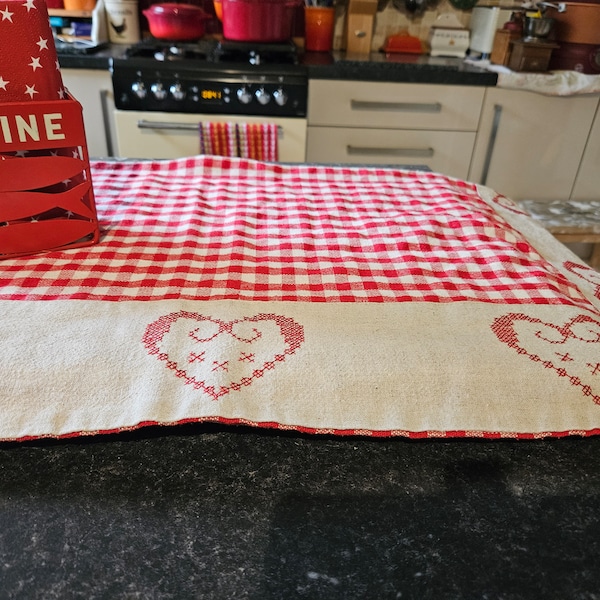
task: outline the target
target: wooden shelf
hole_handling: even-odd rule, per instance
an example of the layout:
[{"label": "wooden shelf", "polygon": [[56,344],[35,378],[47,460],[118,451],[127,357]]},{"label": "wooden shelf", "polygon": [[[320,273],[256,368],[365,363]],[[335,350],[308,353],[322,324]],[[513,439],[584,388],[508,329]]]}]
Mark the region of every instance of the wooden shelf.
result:
[{"label": "wooden shelf", "polygon": [[77,10],[55,9],[48,9],[49,16],[61,17],[80,18],[92,18],[92,11]]}]

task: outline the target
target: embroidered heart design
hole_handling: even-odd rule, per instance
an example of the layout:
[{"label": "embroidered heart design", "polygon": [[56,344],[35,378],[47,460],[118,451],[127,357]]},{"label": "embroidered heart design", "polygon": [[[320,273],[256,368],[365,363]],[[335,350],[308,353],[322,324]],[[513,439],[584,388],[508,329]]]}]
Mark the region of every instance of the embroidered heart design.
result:
[{"label": "embroidered heart design", "polygon": [[503,195],[497,194],[492,201],[498,205],[516,214],[528,216],[528,213],[520,208],[516,203]]},{"label": "embroidered heart design", "polygon": [[179,311],[162,316],[147,326],[142,341],[150,355],[154,355],[187,384],[201,390],[216,401],[231,391],[237,391],[261,377],[296,351],[304,341],[304,328],[290,318],[274,314],[260,314],[250,317],[228,321],[187,311]]},{"label": "embroidered heart design", "polygon": [[582,279],[595,286],[595,297],[600,298],[600,273],[591,267],[568,261],[564,263],[565,268]]},{"label": "embroidered heart design", "polygon": [[540,363],[543,367],[553,369],[559,377],[566,377],[572,385],[580,387],[583,394],[591,397],[596,404],[600,404],[600,321],[581,314],[562,325],[546,322],[523,314],[511,313],[495,320],[491,328],[499,339],[520,354],[528,356],[530,360]]}]

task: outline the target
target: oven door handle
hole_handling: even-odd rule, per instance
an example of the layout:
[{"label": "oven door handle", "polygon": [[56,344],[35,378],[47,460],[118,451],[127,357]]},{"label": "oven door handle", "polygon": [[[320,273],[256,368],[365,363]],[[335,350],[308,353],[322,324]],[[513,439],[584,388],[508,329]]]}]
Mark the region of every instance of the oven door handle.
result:
[{"label": "oven door handle", "polygon": [[[198,131],[200,123],[166,122],[153,121],[142,119],[137,122],[138,129],[165,130],[190,131]],[[278,136],[283,137],[283,130],[282,126],[278,125]]]}]

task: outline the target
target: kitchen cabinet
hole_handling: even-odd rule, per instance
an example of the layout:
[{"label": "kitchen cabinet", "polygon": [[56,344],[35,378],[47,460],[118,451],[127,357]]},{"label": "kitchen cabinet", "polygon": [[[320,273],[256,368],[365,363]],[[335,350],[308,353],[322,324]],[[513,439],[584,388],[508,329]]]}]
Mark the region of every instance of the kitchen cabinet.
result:
[{"label": "kitchen cabinet", "polygon": [[600,101],[599,101],[594,121],[587,140],[587,143],[576,179],[571,199],[576,200],[600,200]]},{"label": "kitchen cabinet", "polygon": [[[487,88],[471,166],[468,179],[484,184],[513,199],[569,199],[573,190],[599,100],[597,96],[554,97],[527,91],[492,88]],[[598,183],[599,146],[597,141],[594,161],[594,148],[591,142],[589,158],[584,159],[581,174],[580,188],[582,194],[586,194],[586,172],[590,182],[595,178]]]},{"label": "kitchen cabinet", "polygon": [[90,157],[104,157],[113,156],[113,141],[115,137],[114,125],[112,117],[114,106],[111,77],[108,71],[92,69],[61,69],[62,76],[64,85],[82,106],[86,138]]},{"label": "kitchen cabinet", "polygon": [[427,166],[433,170],[460,178],[466,178],[472,156],[485,88],[474,86],[317,80],[311,80],[309,84],[307,149],[307,162],[314,162]]}]

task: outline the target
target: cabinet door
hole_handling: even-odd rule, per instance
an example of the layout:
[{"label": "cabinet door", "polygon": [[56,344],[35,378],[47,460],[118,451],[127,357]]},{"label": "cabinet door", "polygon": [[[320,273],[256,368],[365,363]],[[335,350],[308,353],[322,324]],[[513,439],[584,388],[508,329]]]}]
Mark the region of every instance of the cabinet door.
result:
[{"label": "cabinet door", "polygon": [[88,149],[90,157],[106,157],[113,156],[112,140],[114,139],[114,125],[111,117],[114,107],[111,77],[108,71],[89,69],[62,69],[61,72],[64,84],[71,94],[82,106],[84,124]]},{"label": "cabinet door", "polygon": [[308,127],[307,162],[326,163],[397,165],[412,167],[426,166],[432,170],[463,179],[467,177],[475,136],[475,132],[412,130],[389,130],[330,127]]},{"label": "cabinet door", "polygon": [[600,105],[599,103],[594,123],[590,132],[584,154],[576,180],[572,196],[572,199],[579,200],[600,200]]},{"label": "cabinet door", "polygon": [[309,125],[385,128],[394,128],[473,131],[477,129],[485,88],[465,86],[391,83],[323,80],[310,80],[309,85],[308,115]]},{"label": "cabinet door", "polygon": [[487,90],[469,176],[470,180],[487,185],[516,200],[525,199],[569,199],[594,115],[598,99],[593,97],[553,97],[525,91],[490,88]]}]

